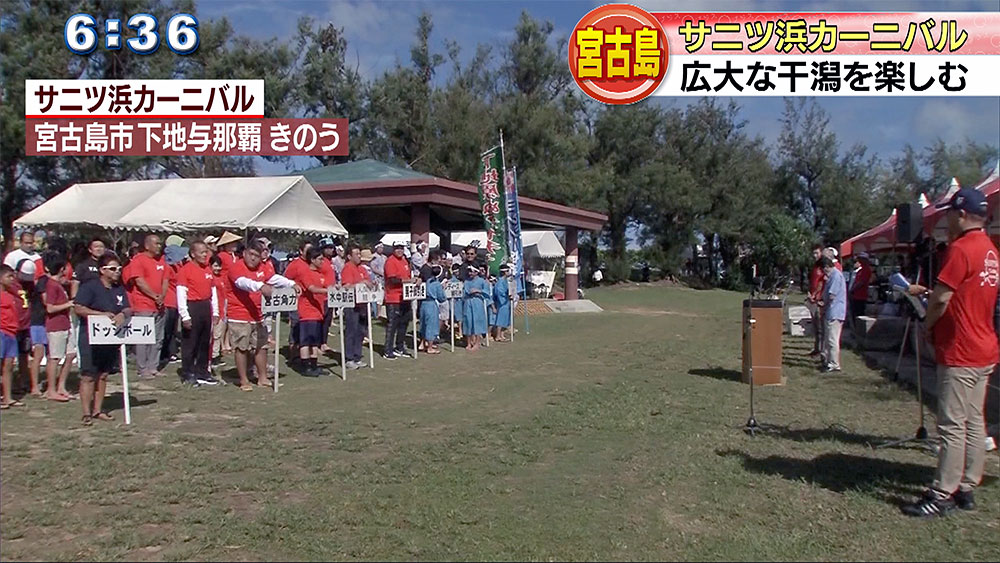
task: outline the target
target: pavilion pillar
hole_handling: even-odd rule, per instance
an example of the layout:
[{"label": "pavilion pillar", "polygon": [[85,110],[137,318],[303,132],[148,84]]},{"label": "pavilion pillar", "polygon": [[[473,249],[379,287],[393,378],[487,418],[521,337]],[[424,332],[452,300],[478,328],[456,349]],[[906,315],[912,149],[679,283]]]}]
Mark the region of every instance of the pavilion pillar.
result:
[{"label": "pavilion pillar", "polygon": [[411,244],[415,245],[421,242],[427,242],[429,245],[430,237],[430,211],[429,204],[423,203],[414,203],[411,207],[411,224],[410,228],[411,236]]},{"label": "pavilion pillar", "polygon": [[566,227],[565,232],[565,249],[566,253],[565,262],[565,300],[576,300],[578,297],[577,293],[578,287],[579,265],[578,254],[578,229],[574,227]]}]

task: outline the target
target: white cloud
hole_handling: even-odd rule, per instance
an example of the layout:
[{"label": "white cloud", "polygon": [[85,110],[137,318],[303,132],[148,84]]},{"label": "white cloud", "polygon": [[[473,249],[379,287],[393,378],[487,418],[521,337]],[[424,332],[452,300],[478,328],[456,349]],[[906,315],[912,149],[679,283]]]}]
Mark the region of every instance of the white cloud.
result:
[{"label": "white cloud", "polygon": [[996,123],[990,124],[990,120],[972,109],[969,105],[958,100],[940,99],[931,99],[923,102],[913,116],[913,128],[921,136],[931,139],[939,137],[947,143],[961,142],[968,138],[981,138],[985,128],[993,127],[995,132]]}]

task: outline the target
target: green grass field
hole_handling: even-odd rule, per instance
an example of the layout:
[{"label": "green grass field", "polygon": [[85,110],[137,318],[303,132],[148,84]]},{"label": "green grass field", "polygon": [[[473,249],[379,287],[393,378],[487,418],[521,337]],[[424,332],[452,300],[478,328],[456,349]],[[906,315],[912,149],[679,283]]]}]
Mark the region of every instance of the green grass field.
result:
[{"label": "green grass field", "polygon": [[31,400],[26,408],[2,412],[0,547],[3,560],[325,560],[329,559],[504,560],[621,559],[772,560],[996,560],[1000,550],[1000,496],[997,455],[989,455],[987,483],[978,491],[979,510],[932,521],[913,521],[899,514],[898,502],[918,493],[932,476],[935,458],[914,447],[872,451],[867,444],[913,433],[916,425],[915,398],[846,352],[843,375],[819,376],[806,354],[812,342],[785,339],[787,386],[758,388],[758,420],[780,427],[776,432],[751,438],[740,431],[748,416],[747,387],[738,382],[741,295],[716,291],[629,287],[587,291],[606,313],[533,316],[530,336],[521,328],[516,341],[471,354],[462,351],[390,363],[376,360],[376,369],[349,372],[349,380],[303,378],[289,373],[280,392],[241,392],[235,387],[185,389],[171,378],[134,392],[134,424],[125,428],[119,408],[114,422],[82,428],[78,404],[58,405]]}]

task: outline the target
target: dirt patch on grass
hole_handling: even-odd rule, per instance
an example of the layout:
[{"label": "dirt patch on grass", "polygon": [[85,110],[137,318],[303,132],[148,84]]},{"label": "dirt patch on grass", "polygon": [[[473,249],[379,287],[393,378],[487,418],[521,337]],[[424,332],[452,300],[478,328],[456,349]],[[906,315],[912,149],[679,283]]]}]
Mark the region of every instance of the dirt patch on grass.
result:
[{"label": "dirt patch on grass", "polygon": [[710,315],[707,315],[666,310],[661,310],[631,307],[626,307],[622,308],[611,308],[610,311],[645,316],[677,316],[687,318],[698,318],[705,319],[714,318]]}]

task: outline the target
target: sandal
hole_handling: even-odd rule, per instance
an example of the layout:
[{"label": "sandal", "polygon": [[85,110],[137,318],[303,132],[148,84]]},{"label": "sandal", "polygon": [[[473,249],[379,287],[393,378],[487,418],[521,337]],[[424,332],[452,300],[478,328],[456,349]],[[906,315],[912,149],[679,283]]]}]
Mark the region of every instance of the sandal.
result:
[{"label": "sandal", "polygon": [[24,407],[25,405],[26,404],[19,400],[15,400],[11,402],[7,405],[14,407]]},{"label": "sandal", "polygon": [[10,408],[10,405],[5,403],[1,404],[0,405],[0,410],[6,410]]},{"label": "sandal", "polygon": [[91,426],[92,424],[92,417],[89,415],[83,415],[81,421],[84,426]]},{"label": "sandal", "polygon": [[64,403],[69,401],[71,399],[67,396],[61,395],[57,395],[55,398],[47,396],[44,397],[46,400],[56,402]]},{"label": "sandal", "polygon": [[257,381],[256,385],[264,388],[273,388],[274,385],[272,381],[268,379],[264,382]]},{"label": "sandal", "polygon": [[113,421],[114,417],[107,412],[102,411],[94,415],[93,414],[93,418],[104,421]]},{"label": "sandal", "polygon": [[253,385],[249,384],[241,384],[240,386],[240,390],[248,392],[253,391],[254,387]]}]

